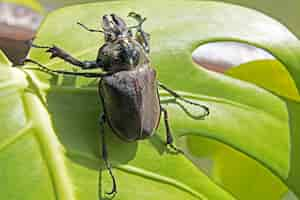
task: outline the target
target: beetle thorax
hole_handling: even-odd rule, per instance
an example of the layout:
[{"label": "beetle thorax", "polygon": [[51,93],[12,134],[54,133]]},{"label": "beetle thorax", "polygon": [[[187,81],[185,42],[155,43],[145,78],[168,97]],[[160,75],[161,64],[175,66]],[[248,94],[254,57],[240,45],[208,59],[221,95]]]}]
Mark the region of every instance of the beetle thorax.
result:
[{"label": "beetle thorax", "polygon": [[120,36],[117,40],[113,41],[106,42],[99,50],[97,59],[100,60],[103,64],[103,70],[109,72],[116,72],[126,70],[133,70],[139,67],[139,66],[148,62],[147,56],[143,50],[140,44],[133,39],[129,37],[122,37]]}]

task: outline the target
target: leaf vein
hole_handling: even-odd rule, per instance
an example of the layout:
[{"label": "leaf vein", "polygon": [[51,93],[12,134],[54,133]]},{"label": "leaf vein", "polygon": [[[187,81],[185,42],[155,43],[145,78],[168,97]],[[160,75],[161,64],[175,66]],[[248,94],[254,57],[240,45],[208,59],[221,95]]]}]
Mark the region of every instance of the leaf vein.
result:
[{"label": "leaf vein", "polygon": [[[173,186],[180,190],[184,191],[201,200],[203,200],[208,199],[201,194],[187,185],[171,178],[153,173],[144,169],[143,169],[129,165],[117,165],[119,166],[114,166],[114,168],[122,171],[128,173],[144,177],[145,178],[149,179],[163,183]],[[68,151],[68,155],[80,157],[88,160],[97,164],[99,164],[99,159],[96,158],[87,154],[84,154],[80,152],[76,151]]]},{"label": "leaf vein", "polygon": [[0,152],[2,151],[9,146],[13,144],[20,138],[24,136],[28,133],[29,133],[29,130],[32,129],[33,126],[32,121],[29,121],[26,125],[15,134],[7,139],[3,142],[0,145]]},{"label": "leaf vein", "polygon": [[143,169],[128,165],[119,165],[119,166],[114,167],[122,171],[140,176],[162,183],[164,183],[175,187],[178,189],[186,192],[197,198],[203,200],[208,198],[205,197],[201,194],[193,189],[189,186],[172,178],[160,175]]}]

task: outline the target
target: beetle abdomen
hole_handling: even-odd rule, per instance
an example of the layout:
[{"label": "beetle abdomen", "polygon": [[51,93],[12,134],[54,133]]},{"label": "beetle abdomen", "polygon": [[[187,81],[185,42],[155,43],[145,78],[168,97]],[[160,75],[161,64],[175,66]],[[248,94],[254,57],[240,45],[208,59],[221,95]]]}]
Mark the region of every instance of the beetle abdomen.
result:
[{"label": "beetle abdomen", "polygon": [[152,135],[159,122],[160,112],[159,97],[157,91],[156,74],[154,69],[145,66],[129,71],[121,71],[110,76],[103,78],[99,86],[100,92],[103,97],[104,109],[109,124],[115,133],[123,139],[130,141],[147,138]]}]

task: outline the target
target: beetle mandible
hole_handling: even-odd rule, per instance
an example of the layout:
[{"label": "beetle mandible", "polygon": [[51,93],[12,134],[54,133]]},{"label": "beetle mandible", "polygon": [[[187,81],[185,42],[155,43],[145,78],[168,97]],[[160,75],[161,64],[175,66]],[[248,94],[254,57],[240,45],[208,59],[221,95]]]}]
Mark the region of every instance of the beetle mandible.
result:
[{"label": "beetle mandible", "polygon": [[50,69],[36,61],[31,59],[24,59],[21,64],[30,63],[36,64],[38,68],[29,68],[52,74],[60,74],[80,76],[91,78],[100,78],[98,89],[99,94],[103,107],[103,112],[100,116],[100,132],[102,139],[102,157],[106,167],[112,179],[112,190],[106,194],[115,195],[117,191],[117,187],[116,180],[112,172],[112,168],[108,158],[104,129],[104,123],[108,123],[113,132],[123,140],[128,142],[148,138],[153,135],[160,121],[161,113],[163,113],[166,132],[166,145],[177,152],[181,152],[173,143],[173,139],[168,119],[168,113],[166,109],[161,106],[158,90],[159,87],[166,91],[175,98],[183,101],[187,103],[202,107],[205,111],[202,117],[209,115],[209,107],[196,103],[184,98],[174,91],[157,81],[156,72],[151,66],[149,55],[150,50],[149,45],[149,41],[150,35],[141,28],[146,19],[134,12],[130,12],[128,16],[135,19],[138,23],[137,25],[128,27],[123,19],[114,14],[106,15],[102,16],[102,26],[103,30],[92,29],[79,22],[77,24],[89,32],[99,32],[104,34],[105,43],[99,48],[96,60],[88,61],[81,61],[75,58],[62,49],[56,46],[42,46],[31,43],[31,47],[46,49],[46,52],[51,54],[50,59],[57,57],[67,62],[84,70],[87,69],[99,68],[104,71],[98,73],[84,72],[75,72]]}]

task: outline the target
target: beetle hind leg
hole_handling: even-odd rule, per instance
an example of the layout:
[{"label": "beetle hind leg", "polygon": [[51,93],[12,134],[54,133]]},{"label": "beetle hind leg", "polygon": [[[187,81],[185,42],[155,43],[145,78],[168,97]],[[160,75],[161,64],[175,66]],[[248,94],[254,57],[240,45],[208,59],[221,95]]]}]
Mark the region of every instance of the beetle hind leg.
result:
[{"label": "beetle hind leg", "polygon": [[161,112],[163,113],[165,126],[166,132],[166,143],[167,147],[171,149],[173,153],[174,152],[177,153],[181,153],[183,154],[184,152],[182,150],[178,148],[174,145],[174,141],[171,131],[169,124],[168,117],[168,113],[166,109],[162,107],[161,108]]},{"label": "beetle hind leg", "polygon": [[[107,148],[104,131],[105,116],[104,113],[100,116],[100,126],[101,130],[100,131],[102,142],[102,147],[101,151],[103,160],[105,164],[105,166],[108,171],[110,176],[111,176],[112,182],[112,188],[110,192],[106,192],[107,195],[111,195],[113,199],[117,192],[117,187],[116,180],[114,176],[112,171],[112,167],[109,161],[108,160],[108,155]],[[99,174],[99,187],[100,189],[101,187],[100,182],[101,184],[100,176]],[[100,198],[101,200],[101,192],[99,188],[99,200]]]},{"label": "beetle hind leg", "polygon": [[208,107],[204,105],[200,104],[197,103],[189,100],[183,97],[176,92],[169,88],[163,84],[159,82],[158,83],[159,87],[160,87],[166,91],[176,99],[178,99],[189,104],[194,105],[200,107],[205,111],[203,115],[199,116],[202,118],[203,118],[207,117],[210,113],[210,111]]}]

